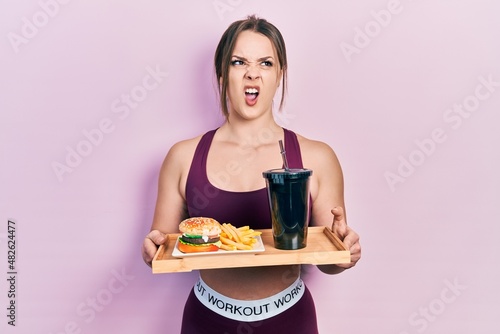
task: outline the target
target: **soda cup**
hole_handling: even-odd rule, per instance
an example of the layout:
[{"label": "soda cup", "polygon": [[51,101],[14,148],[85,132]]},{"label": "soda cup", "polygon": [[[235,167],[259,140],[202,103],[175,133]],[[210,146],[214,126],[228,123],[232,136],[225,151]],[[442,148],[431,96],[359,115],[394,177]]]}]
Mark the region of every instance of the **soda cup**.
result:
[{"label": "soda cup", "polygon": [[292,250],[304,248],[307,244],[307,232],[310,216],[310,204],[309,180],[313,170],[307,169],[272,169],[267,171],[263,172],[263,176],[266,180],[272,223],[272,228],[274,244],[277,249]]}]

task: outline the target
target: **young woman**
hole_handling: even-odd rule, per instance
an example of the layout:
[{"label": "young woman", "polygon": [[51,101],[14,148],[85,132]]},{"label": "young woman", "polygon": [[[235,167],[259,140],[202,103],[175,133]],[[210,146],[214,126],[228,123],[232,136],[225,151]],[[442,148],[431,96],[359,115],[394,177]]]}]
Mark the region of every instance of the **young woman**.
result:
[{"label": "young woman", "polygon": [[[340,165],[333,150],[324,143],[308,139],[278,125],[273,118],[273,99],[280,86],[283,93],[280,108],[282,104],[287,82],[287,62],[285,45],[281,34],[275,26],[265,20],[251,16],[246,19],[232,23],[222,36],[215,54],[215,67],[219,85],[221,109],[227,119],[220,127],[195,138],[179,142],[170,149],[161,168],[157,202],[151,231],[145,238],[142,251],[144,261],[150,264],[158,245],[164,242],[164,233],[176,233],[180,222],[186,218],[196,216],[210,217],[222,222],[229,222],[235,226],[248,225],[253,229],[271,228],[270,210],[262,171],[282,166],[278,145],[279,139],[284,141],[289,165],[292,169],[305,167],[313,170],[310,182],[312,208],[310,225],[330,226],[351,251],[351,263],[343,265],[324,265],[319,267],[324,273],[335,274],[355,265],[360,258],[361,250],[357,233],[347,226],[344,206],[343,177]],[[200,270],[200,279],[187,299],[182,324],[182,333],[317,333],[315,306],[310,293],[300,280],[300,266],[296,265]]]}]

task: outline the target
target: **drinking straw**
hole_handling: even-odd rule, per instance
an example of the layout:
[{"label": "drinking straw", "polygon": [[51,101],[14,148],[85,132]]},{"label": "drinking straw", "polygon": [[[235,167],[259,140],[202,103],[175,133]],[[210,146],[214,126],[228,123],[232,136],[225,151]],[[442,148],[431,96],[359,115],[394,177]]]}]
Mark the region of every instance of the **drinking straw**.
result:
[{"label": "drinking straw", "polygon": [[286,155],[286,150],[285,152],[282,140],[279,140],[279,144],[282,158],[284,167],[287,172],[289,169],[287,160]]}]

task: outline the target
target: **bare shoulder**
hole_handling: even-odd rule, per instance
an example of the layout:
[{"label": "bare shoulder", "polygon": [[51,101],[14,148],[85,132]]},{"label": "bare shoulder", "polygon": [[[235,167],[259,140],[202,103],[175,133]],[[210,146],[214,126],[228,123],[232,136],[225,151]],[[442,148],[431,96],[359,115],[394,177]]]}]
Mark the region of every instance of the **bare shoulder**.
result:
[{"label": "bare shoulder", "polygon": [[176,175],[181,177],[188,171],[191,164],[194,153],[202,135],[192,138],[180,141],[174,144],[169,150],[165,158],[163,163],[161,172],[166,173],[164,172],[172,173]]},{"label": "bare shoulder", "polygon": [[179,161],[183,161],[183,160],[191,158],[202,136],[203,135],[199,135],[199,136],[192,138],[180,141],[174,144],[170,149],[167,154],[166,159],[173,159]]},{"label": "bare shoulder", "polygon": [[302,159],[305,167],[310,166],[315,166],[317,167],[324,166],[324,164],[329,164],[329,166],[335,165],[339,164],[337,157],[334,151],[331,146],[321,141],[313,140],[305,137],[301,135],[297,134],[298,139],[301,151]]}]

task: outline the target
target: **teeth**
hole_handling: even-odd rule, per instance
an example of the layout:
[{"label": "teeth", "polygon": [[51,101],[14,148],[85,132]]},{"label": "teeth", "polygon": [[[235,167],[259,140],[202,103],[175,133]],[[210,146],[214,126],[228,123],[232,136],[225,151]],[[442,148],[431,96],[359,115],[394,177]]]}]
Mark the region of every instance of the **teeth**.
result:
[{"label": "teeth", "polygon": [[257,94],[258,92],[259,91],[255,88],[247,88],[245,91],[245,93],[252,94]]}]

